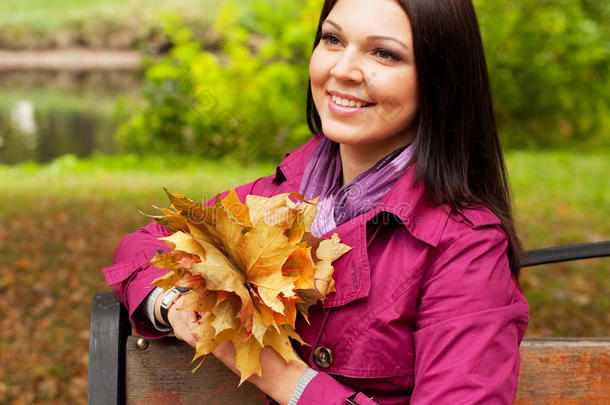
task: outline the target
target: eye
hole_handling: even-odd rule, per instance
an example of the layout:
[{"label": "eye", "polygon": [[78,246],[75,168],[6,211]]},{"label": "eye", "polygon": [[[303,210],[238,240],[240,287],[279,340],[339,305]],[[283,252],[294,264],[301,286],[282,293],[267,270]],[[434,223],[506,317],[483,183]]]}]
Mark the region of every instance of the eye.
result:
[{"label": "eye", "polygon": [[329,45],[336,45],[340,44],[340,42],[339,38],[335,35],[331,33],[323,33],[321,37],[322,40]]},{"label": "eye", "polygon": [[381,59],[392,61],[400,61],[401,59],[400,57],[393,52],[389,50],[382,48],[378,48],[373,51],[373,53],[378,55]]}]

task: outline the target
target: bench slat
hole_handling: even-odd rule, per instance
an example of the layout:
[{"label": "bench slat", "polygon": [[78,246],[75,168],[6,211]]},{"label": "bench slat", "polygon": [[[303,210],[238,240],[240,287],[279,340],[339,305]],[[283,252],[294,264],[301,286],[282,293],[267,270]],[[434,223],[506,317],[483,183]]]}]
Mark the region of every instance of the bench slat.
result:
[{"label": "bench slat", "polygon": [[265,396],[257,387],[245,381],[238,390],[237,386],[239,379],[236,375],[213,356],[209,356],[202,367],[194,374],[190,371],[195,367],[190,362],[194,353],[194,349],[182,342],[174,338],[165,338],[158,340],[148,340],[148,347],[144,350],[138,348],[136,344],[138,337],[132,336],[127,339],[126,352],[126,393],[127,405],[179,405],[198,404],[217,405],[226,404],[254,405],[265,404]]},{"label": "bench slat", "polygon": [[554,338],[550,339],[525,339],[521,346],[521,361],[519,387],[515,404],[520,405],[547,404],[567,405],[578,404],[597,405],[610,404],[610,339],[603,338],[595,339]]},{"label": "bench slat", "polygon": [[[196,404],[264,404],[264,395],[253,385],[245,383],[237,390],[238,377],[211,355],[202,367],[195,375],[190,372],[194,365],[189,363],[195,350],[172,337],[149,342],[147,350],[139,349],[136,344],[137,337],[128,337],[126,355],[127,365],[127,405]],[[522,357],[519,387],[515,404],[520,405],[548,404],[559,405],[585,404],[592,405],[610,404],[610,339],[525,339],[521,346]]]}]

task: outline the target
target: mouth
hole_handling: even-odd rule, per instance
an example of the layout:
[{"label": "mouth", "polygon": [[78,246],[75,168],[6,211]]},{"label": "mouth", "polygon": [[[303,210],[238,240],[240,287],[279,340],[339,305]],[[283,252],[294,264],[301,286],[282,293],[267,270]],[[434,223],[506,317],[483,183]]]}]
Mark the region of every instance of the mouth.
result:
[{"label": "mouth", "polygon": [[342,98],[332,95],[331,96],[331,100],[336,104],[343,107],[350,108],[359,108],[368,107],[374,105],[374,103],[367,103],[359,101],[356,101],[352,99]]},{"label": "mouth", "polygon": [[348,94],[342,93],[335,91],[330,91],[329,94],[333,103],[337,104],[336,105],[348,108],[359,108],[368,107],[374,105],[375,103],[364,100],[357,97],[352,96]]},{"label": "mouth", "polygon": [[367,102],[363,100],[345,97],[340,96],[333,92],[334,93],[329,93],[328,101],[328,105],[331,112],[337,115],[342,116],[350,116],[365,112],[370,110],[376,103]]}]

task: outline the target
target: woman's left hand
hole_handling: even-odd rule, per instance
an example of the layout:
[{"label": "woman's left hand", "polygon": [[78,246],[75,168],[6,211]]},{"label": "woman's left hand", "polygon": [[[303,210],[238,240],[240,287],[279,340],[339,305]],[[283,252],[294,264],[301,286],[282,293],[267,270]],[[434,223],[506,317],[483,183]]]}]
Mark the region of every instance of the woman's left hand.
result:
[{"label": "woman's left hand", "polygon": [[[303,362],[290,361],[288,364],[275,350],[270,347],[266,347],[261,351],[260,358],[260,363],[262,371],[262,377],[254,375],[246,380],[253,384],[280,404],[287,404],[298,381],[302,375],[309,367]],[[235,366],[235,350],[232,342],[227,341],[216,348],[212,353],[217,358],[239,376],[239,372]]]}]

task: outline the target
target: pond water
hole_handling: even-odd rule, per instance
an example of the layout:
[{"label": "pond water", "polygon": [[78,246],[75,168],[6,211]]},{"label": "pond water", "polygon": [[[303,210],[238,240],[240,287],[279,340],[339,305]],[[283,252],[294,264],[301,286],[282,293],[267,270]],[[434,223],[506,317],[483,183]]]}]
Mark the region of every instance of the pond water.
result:
[{"label": "pond water", "polygon": [[118,146],[115,140],[115,134],[118,124],[114,117],[118,100],[125,97],[133,100],[138,93],[140,82],[139,74],[129,71],[64,72],[42,72],[38,71],[10,72],[2,71],[0,75],[0,164],[14,164],[27,161],[48,162],[59,156],[70,154],[80,157],[87,157],[96,154],[110,154],[118,152]]}]

